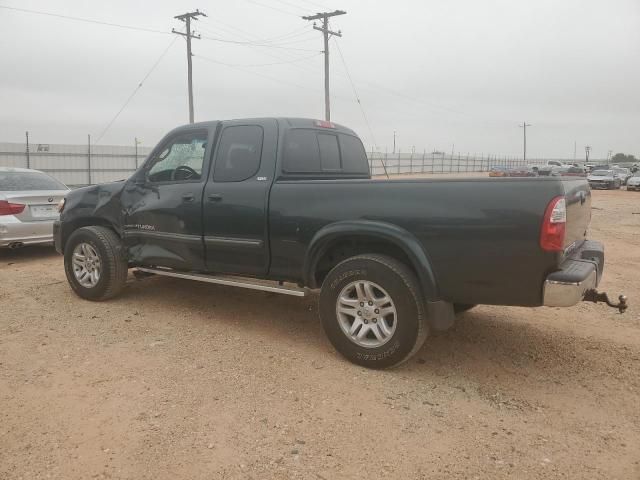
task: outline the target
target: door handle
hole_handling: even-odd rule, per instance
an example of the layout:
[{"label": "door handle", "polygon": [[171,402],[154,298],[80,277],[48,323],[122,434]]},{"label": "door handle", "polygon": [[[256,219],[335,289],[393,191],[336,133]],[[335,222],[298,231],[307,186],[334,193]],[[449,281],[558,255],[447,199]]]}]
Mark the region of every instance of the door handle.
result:
[{"label": "door handle", "polygon": [[221,201],[223,197],[221,194],[215,193],[213,193],[208,195],[208,199],[211,201]]},{"label": "door handle", "polygon": [[193,202],[194,200],[194,195],[189,193],[185,194],[183,194],[182,197],[183,201],[188,202]]}]

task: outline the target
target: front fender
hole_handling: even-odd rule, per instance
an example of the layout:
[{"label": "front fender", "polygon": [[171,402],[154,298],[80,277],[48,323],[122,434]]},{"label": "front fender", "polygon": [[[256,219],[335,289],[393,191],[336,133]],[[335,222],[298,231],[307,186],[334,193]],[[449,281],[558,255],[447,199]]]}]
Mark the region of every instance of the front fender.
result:
[{"label": "front fender", "polygon": [[416,237],[406,230],[390,223],[367,220],[353,220],[336,222],[325,226],[316,232],[309,245],[303,267],[304,283],[312,288],[317,288],[315,277],[315,272],[319,261],[327,250],[334,242],[343,238],[356,236],[389,242],[402,249],[409,259],[418,276],[426,302],[440,300],[435,275],[427,254]]}]

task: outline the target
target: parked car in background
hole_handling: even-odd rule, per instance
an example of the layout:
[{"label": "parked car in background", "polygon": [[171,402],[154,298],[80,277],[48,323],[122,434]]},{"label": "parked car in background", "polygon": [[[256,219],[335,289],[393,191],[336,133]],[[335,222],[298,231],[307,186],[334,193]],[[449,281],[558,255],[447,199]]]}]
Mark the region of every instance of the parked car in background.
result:
[{"label": "parked car in background", "polygon": [[626,185],[627,184],[627,180],[632,176],[632,172],[627,168],[617,167],[619,168],[613,168],[614,175],[615,175],[622,180],[622,185]]},{"label": "parked car in background", "polygon": [[627,190],[631,190],[640,191],[640,171],[636,171],[627,181]]},{"label": "parked car in background", "polygon": [[621,187],[622,183],[621,179],[611,170],[594,170],[587,178],[588,182],[592,189],[618,189]]},{"label": "parked car in background", "polygon": [[537,172],[531,167],[525,166],[518,167],[514,167],[510,168],[507,172],[509,177],[533,177],[537,176]]},{"label": "parked car in background", "polygon": [[552,175],[560,169],[568,168],[572,166],[557,160],[548,160],[546,164],[538,167],[538,174],[542,176],[547,176]]},{"label": "parked car in background", "polygon": [[493,166],[489,171],[489,177],[508,177],[509,175],[508,169],[506,167],[498,166]]},{"label": "parked car in background", "polygon": [[567,168],[565,172],[562,173],[563,176],[572,176],[585,177],[587,176],[586,169],[582,167],[574,166],[572,166]]},{"label": "parked car in background", "polygon": [[19,168],[0,167],[0,247],[18,248],[29,244],[53,244],[53,222],[59,218],[57,206],[69,190],[64,184],[42,172],[35,170]]}]

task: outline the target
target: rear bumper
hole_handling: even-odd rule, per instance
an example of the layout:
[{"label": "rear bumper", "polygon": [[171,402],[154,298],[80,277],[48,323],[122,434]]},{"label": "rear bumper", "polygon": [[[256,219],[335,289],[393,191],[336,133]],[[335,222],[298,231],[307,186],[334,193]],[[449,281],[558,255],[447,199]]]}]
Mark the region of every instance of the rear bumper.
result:
[{"label": "rear bumper", "polygon": [[544,306],[563,307],[573,306],[582,300],[588,290],[596,288],[600,281],[604,267],[604,247],[600,242],[592,241],[585,241],[584,244],[563,261],[559,270],[546,277],[543,289],[543,302]]},{"label": "rear bumper", "polygon": [[12,216],[5,216],[0,221],[0,248],[11,246],[13,244],[29,245],[44,244],[49,244],[53,243],[53,221],[42,221],[22,222]]}]

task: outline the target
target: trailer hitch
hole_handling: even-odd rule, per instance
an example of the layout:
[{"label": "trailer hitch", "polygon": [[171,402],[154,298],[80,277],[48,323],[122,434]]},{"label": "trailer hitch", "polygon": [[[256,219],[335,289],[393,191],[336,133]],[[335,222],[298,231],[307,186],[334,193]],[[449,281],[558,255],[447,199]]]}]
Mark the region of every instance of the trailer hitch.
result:
[{"label": "trailer hitch", "polygon": [[590,289],[585,292],[585,295],[582,301],[590,301],[594,303],[605,302],[609,306],[613,308],[617,308],[620,313],[624,313],[628,307],[627,301],[627,297],[624,295],[619,295],[618,299],[619,301],[617,304],[612,302],[608,297],[607,293],[603,292],[601,293],[594,289]]}]

